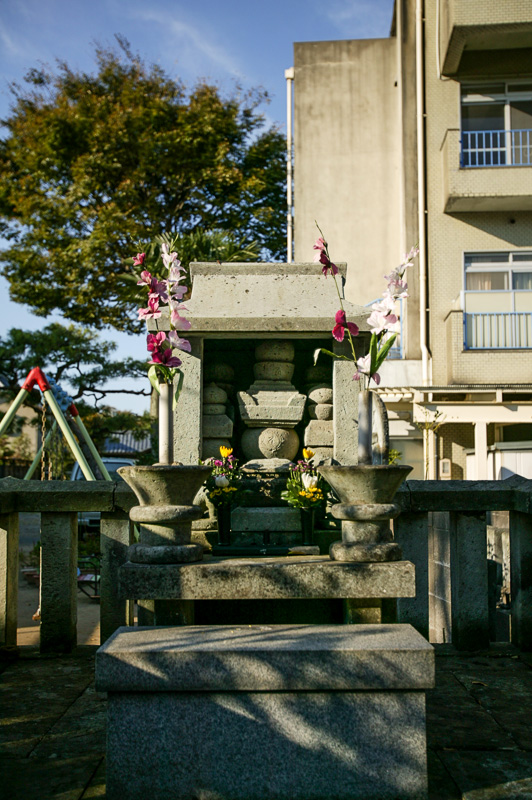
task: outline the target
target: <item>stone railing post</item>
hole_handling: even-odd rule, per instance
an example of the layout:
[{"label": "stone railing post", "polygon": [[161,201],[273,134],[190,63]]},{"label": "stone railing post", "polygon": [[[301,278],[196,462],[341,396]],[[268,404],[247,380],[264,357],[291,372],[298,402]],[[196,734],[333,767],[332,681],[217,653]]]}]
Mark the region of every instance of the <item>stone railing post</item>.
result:
[{"label": "stone railing post", "polygon": [[17,642],[17,614],[18,592],[18,556],[19,534],[19,522],[18,513],[0,513],[0,646],[15,646]]},{"label": "stone railing post", "polygon": [[457,511],[450,515],[451,580],[452,641],[456,648],[462,650],[474,650],[489,646],[488,571],[487,573],[486,512],[469,512]]},{"label": "stone railing post", "polygon": [[41,625],[40,636],[40,649],[41,653],[52,652],[69,652],[75,647],[77,640],[76,632],[77,612],[77,512],[60,513],[54,512],[41,513],[41,555],[40,588]]},{"label": "stone railing post", "polygon": [[394,540],[401,546],[403,553],[403,559],[413,562],[415,566],[416,595],[412,598],[397,598],[397,621],[401,623],[408,623],[414,626],[425,638],[429,639],[429,579],[428,575],[429,539],[428,513],[402,512],[394,522]]},{"label": "stone railing post", "polygon": [[511,640],[519,649],[526,651],[532,651],[532,514],[518,511],[510,511],[510,518],[511,609]]},{"label": "stone railing post", "polygon": [[101,513],[101,533],[100,538],[102,555],[100,581],[100,640],[102,644],[110,637],[119,626],[133,626],[133,613],[134,601],[121,598],[119,594],[118,571],[119,567],[128,561],[128,548],[132,541],[132,525],[126,511],[117,511],[113,513]]}]

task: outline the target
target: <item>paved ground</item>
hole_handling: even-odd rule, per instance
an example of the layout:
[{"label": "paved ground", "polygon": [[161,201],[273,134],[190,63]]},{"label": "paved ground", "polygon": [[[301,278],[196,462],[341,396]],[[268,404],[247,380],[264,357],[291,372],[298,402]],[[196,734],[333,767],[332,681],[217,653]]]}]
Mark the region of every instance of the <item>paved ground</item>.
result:
[{"label": "paved ground", "polygon": [[[99,606],[78,591],[78,648],[72,656],[44,657],[38,654],[39,623],[30,619],[38,606],[38,588],[30,586],[21,576],[19,587],[19,653],[0,652],[0,800],[92,800],[105,797],[105,698],[94,691],[94,656],[99,640]],[[436,645],[437,687],[428,693],[427,710],[429,762],[429,800],[532,800],[532,655],[519,653],[508,646],[496,645],[488,652],[458,656],[449,645]],[[30,550],[35,533],[33,515],[28,515],[24,527],[28,539],[20,544]]]},{"label": "paved ground", "polygon": [[[446,644],[437,647],[437,686],[428,696],[428,728],[430,800],[532,800],[532,656],[520,654],[508,647],[497,647],[485,653],[458,655]],[[0,701],[3,723],[0,729],[0,800],[91,800],[105,797],[105,697],[95,693],[93,682],[94,646],[84,645],[71,656],[41,657],[33,647],[22,647],[18,658],[0,661]]]}]

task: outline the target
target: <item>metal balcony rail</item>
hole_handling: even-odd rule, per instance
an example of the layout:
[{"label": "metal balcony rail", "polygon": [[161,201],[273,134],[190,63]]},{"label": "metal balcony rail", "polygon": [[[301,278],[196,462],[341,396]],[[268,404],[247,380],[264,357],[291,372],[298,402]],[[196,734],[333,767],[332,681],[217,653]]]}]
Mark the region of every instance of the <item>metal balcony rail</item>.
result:
[{"label": "metal balcony rail", "polygon": [[[532,481],[515,476],[503,481],[408,481],[396,496],[402,510],[394,525],[396,539],[402,547],[404,559],[414,562],[416,571],[416,597],[397,600],[397,620],[414,625],[427,638],[445,616],[454,646],[468,650],[487,646],[493,626],[494,604],[489,579],[487,511],[509,511],[509,535],[511,606],[510,641],[523,650],[532,650],[532,584],[529,576],[532,559]],[[129,488],[122,483],[49,481],[42,485],[8,477],[0,481],[0,645],[16,645],[17,629],[18,556],[18,516],[20,511],[41,512],[41,611],[40,652],[68,652],[76,646],[77,558],[77,520],[79,511],[101,511],[100,629],[102,643],[120,626],[133,624],[132,604],[120,590],[119,568],[127,561],[128,544],[133,540],[127,510],[137,502]],[[446,597],[442,611],[440,599]]]},{"label": "metal balcony rail", "polygon": [[530,166],[532,162],[532,129],[515,129],[508,130],[463,131],[461,135],[461,152],[460,167],[465,168],[515,166]]},{"label": "metal balcony rail", "polygon": [[464,350],[487,349],[519,349],[532,348],[532,312],[475,312],[473,313],[464,313]]}]

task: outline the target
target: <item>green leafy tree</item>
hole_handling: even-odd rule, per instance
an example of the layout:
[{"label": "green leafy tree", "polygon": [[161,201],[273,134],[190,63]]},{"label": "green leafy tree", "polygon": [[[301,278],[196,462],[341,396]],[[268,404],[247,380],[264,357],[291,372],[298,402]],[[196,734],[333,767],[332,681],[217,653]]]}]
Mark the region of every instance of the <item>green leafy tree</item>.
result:
[{"label": "green leafy tree", "polygon": [[[146,362],[130,358],[114,361],[112,355],[117,346],[114,342],[103,341],[92,330],[71,324],[66,326],[59,323],[51,323],[38,332],[11,329],[4,338],[0,338],[0,361],[2,372],[2,400],[9,401],[15,397],[31,368],[39,365],[48,377],[61,384],[78,405],[81,399],[88,406],[96,407],[102,399],[108,400],[115,394],[150,395],[150,389],[146,377]],[[114,387],[112,382],[125,377],[137,377],[143,380],[138,389],[126,389]],[[28,404],[35,406],[40,404],[40,392],[35,388],[28,398]]]},{"label": "green leafy tree", "polygon": [[266,128],[258,107],[267,97],[258,91],[224,98],[216,87],[200,82],[190,91],[157,66],[150,66],[132,52],[126,40],[118,38],[118,49],[96,48],[96,74],[77,73],[60,61],[55,72],[48,69],[31,69],[23,86],[12,85],[13,101],[9,118],[3,121],[8,133],[0,143],[0,232],[9,242],[2,256],[4,276],[8,279],[13,300],[29,305],[36,314],[45,316],[55,309],[72,321],[101,328],[109,325],[120,330],[140,329],[135,314],[136,302],[124,269],[124,260],[138,243],[150,241],[165,232],[182,235],[191,246],[211,231],[231,233],[238,250],[250,250],[275,259],[283,255],[285,210],[285,144],[276,128]]}]

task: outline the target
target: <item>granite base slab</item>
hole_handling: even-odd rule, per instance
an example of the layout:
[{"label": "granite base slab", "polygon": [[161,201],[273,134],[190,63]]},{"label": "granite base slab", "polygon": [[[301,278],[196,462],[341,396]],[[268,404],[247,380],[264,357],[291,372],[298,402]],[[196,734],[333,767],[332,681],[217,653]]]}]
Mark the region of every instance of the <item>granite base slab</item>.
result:
[{"label": "granite base slab", "polygon": [[96,671],[97,689],[108,692],[107,800],[214,800],[427,800],[427,784],[425,725],[425,689],[433,685],[433,654],[431,646],[409,625],[366,626],[270,626],[121,629],[98,651]]},{"label": "granite base slab", "polygon": [[151,565],[128,562],[119,569],[120,596],[136,600],[149,598],[199,600],[263,599],[332,598],[391,598],[415,596],[415,565],[407,561],[372,563],[362,563],[333,561],[324,556],[282,556],[280,557],[220,558],[205,557],[203,561],[189,564],[171,564]]}]

